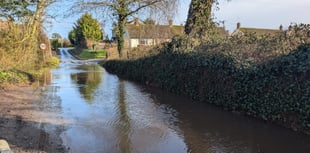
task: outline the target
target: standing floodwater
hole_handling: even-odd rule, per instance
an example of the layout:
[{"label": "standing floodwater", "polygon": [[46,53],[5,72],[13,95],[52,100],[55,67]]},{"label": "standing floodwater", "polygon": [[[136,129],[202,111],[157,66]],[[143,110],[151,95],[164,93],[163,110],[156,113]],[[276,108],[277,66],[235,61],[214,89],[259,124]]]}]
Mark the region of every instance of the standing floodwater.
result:
[{"label": "standing floodwater", "polygon": [[183,97],[180,97],[163,92],[157,89],[153,89],[138,85],[134,83],[120,79],[116,76],[108,73],[100,66],[90,61],[82,61],[76,60],[68,53],[67,49],[60,49],[60,57],[62,61],[59,68],[52,70],[52,82],[45,88],[43,100],[50,105],[45,109],[54,110],[55,115],[51,115],[51,118],[61,118],[65,129],[61,135],[65,146],[73,153],[184,153],[188,152],[195,153],[310,153],[310,137],[252,119],[223,111],[210,105],[192,102]]}]

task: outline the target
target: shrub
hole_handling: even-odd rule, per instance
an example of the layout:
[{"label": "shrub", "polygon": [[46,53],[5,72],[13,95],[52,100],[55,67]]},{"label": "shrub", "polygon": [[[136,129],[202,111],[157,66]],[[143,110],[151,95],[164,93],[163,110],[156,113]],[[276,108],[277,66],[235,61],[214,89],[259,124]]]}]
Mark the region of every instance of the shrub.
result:
[{"label": "shrub", "polygon": [[16,70],[14,71],[1,71],[0,74],[0,86],[3,87],[10,84],[19,84],[28,83],[31,79],[31,75],[27,73],[23,72],[21,72]]},{"label": "shrub", "polygon": [[57,67],[58,66],[60,62],[59,58],[55,57],[51,57],[47,62],[47,66],[52,67]]}]

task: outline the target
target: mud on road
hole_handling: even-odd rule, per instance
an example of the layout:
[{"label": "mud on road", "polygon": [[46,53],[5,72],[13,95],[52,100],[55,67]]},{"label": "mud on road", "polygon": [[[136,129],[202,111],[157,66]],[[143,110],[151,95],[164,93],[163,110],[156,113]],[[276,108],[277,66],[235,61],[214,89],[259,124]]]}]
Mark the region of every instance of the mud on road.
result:
[{"label": "mud on road", "polygon": [[26,85],[27,86],[17,86],[11,87],[4,89],[0,89],[0,139],[4,139],[7,140],[11,148],[14,153],[22,153],[26,152],[33,153],[46,153],[44,152],[53,153],[58,153],[67,152],[65,148],[62,144],[60,134],[65,129],[61,121],[49,120],[49,117],[56,118],[53,116],[53,110],[49,111],[43,110],[42,103],[44,103],[44,99],[41,98],[39,90],[34,90],[34,88],[30,86]]}]

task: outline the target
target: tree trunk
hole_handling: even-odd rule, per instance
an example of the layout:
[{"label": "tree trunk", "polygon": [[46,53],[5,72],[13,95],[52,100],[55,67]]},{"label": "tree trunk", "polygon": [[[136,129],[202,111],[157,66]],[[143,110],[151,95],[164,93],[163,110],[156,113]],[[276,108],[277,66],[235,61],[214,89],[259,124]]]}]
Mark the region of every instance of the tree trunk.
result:
[{"label": "tree trunk", "polygon": [[211,17],[212,6],[215,1],[216,0],[192,0],[191,2],[187,20],[185,27],[185,33],[190,36],[195,38],[199,38],[204,37],[207,33],[209,25],[210,25]]},{"label": "tree trunk", "polygon": [[123,58],[124,54],[124,45],[125,41],[124,39],[125,29],[126,17],[122,15],[119,15],[118,23],[118,27],[117,38],[116,36],[117,40],[117,47],[120,58]]},{"label": "tree trunk", "polygon": [[34,13],[33,21],[31,26],[32,26],[31,34],[29,34],[33,37],[34,36],[35,38],[38,34],[39,29],[37,28],[39,28],[41,23],[42,17],[44,10],[44,2],[42,0],[38,0],[36,5],[36,9]]}]

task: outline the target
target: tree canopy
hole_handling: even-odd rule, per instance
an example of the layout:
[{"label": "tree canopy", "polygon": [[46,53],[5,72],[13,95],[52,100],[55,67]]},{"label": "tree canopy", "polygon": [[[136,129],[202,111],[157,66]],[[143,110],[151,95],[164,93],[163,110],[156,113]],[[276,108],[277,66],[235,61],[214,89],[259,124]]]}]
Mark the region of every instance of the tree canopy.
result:
[{"label": "tree canopy", "polygon": [[155,20],[151,18],[148,18],[142,22],[144,22],[144,24],[155,25],[156,23],[156,21]]},{"label": "tree canopy", "polygon": [[52,33],[52,39],[54,39],[61,40],[62,38],[60,34],[58,33]]},{"label": "tree canopy", "polygon": [[60,47],[62,46],[63,41],[61,35],[58,33],[52,33],[52,36],[50,42],[51,40],[51,44],[52,50],[56,50]]},{"label": "tree canopy", "polygon": [[71,43],[71,44],[76,45],[77,45],[76,42],[77,38],[76,40],[75,30],[73,29],[69,32],[68,36],[69,40]]},{"label": "tree canopy", "polygon": [[30,4],[27,1],[23,0],[4,0],[0,1],[0,17],[2,17],[6,19],[6,20],[13,21],[18,19],[29,15],[33,13],[29,8]]}]

